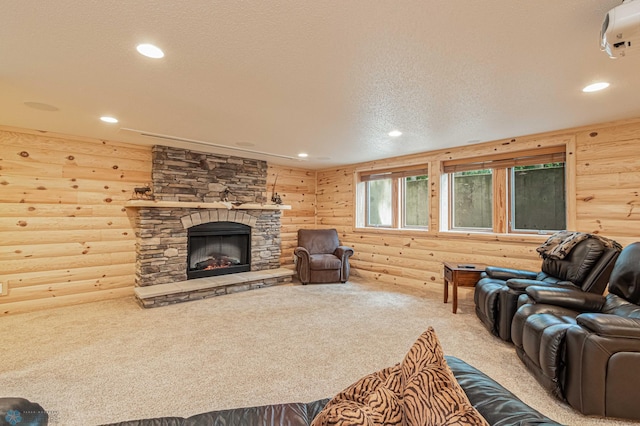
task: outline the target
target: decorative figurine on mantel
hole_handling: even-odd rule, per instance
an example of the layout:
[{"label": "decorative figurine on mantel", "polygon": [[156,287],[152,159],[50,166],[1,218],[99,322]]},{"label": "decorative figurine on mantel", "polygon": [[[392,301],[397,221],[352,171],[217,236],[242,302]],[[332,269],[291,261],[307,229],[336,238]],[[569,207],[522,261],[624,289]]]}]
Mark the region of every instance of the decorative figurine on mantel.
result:
[{"label": "decorative figurine on mantel", "polygon": [[273,184],[272,191],[271,201],[275,204],[277,205],[281,205],[282,204],[282,200],[279,194],[276,192],[275,191],[278,176],[277,173]]},{"label": "decorative figurine on mantel", "polygon": [[225,188],[223,192],[221,194],[221,201],[224,202],[229,202],[229,196],[231,193],[232,192],[228,189],[230,188]]},{"label": "decorative figurine on mantel", "polygon": [[138,199],[153,200],[154,198],[152,189],[150,183],[147,183],[146,186],[142,187],[134,187],[134,190],[132,195],[132,199]]}]

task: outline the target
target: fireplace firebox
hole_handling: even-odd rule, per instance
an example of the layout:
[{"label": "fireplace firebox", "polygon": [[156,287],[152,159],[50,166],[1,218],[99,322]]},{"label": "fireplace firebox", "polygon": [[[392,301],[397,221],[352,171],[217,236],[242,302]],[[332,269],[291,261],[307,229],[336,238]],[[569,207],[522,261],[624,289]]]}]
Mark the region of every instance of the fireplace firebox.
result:
[{"label": "fireplace firebox", "polygon": [[246,225],[234,222],[212,222],[193,226],[188,229],[187,260],[187,278],[191,279],[251,271],[251,227]]}]

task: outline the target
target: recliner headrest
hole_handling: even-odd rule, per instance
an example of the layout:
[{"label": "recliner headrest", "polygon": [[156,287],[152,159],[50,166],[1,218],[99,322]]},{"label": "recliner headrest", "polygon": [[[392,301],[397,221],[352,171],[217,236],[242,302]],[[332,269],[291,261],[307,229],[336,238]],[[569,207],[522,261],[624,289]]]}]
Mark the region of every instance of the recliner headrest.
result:
[{"label": "recliner headrest", "polygon": [[580,242],[568,253],[564,259],[558,259],[548,258],[544,259],[541,270],[547,274],[565,281],[570,281],[581,287],[592,269],[598,262],[605,250],[603,243],[596,239],[589,238]]},{"label": "recliner headrest", "polygon": [[618,258],[611,273],[609,283],[609,292],[621,297],[634,304],[640,304],[640,242],[636,242],[629,245],[623,249]]}]

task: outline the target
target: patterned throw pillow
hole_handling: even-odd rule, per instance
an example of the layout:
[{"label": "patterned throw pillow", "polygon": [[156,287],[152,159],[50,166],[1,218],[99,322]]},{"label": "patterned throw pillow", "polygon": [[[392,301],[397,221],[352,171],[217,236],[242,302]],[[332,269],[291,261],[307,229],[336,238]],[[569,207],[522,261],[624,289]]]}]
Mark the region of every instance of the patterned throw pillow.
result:
[{"label": "patterned throw pillow", "polygon": [[403,425],[403,410],[401,398],[402,387],[400,383],[401,375],[399,363],[398,365],[365,376],[335,396],[312,422],[312,426],[324,426],[335,425],[344,426]]},{"label": "patterned throw pillow", "polygon": [[442,349],[434,329],[430,326],[417,340],[406,355],[401,365],[404,386],[403,399],[404,417],[407,426],[437,425],[473,426],[477,425],[488,426],[486,421],[471,404],[446,363]]},{"label": "patterned throw pillow", "polygon": [[471,404],[446,363],[443,352],[434,330],[431,326],[413,345],[401,363],[364,377],[335,396],[312,422],[312,426],[325,426],[334,425],[345,426],[378,425],[421,426],[425,425],[488,426],[488,424]]},{"label": "patterned throw pillow", "polygon": [[425,367],[429,365],[445,365],[445,361],[444,354],[433,327],[429,327],[426,331],[422,333],[406,354],[401,364],[403,376],[406,379],[410,378],[413,374],[417,374]]},{"label": "patterned throw pillow", "polygon": [[486,421],[475,409],[468,400],[465,394],[460,389],[453,375],[447,366],[430,365],[426,367],[407,382],[404,393],[403,404],[406,426],[431,425],[435,426],[442,425],[453,425],[462,426],[489,425]]}]

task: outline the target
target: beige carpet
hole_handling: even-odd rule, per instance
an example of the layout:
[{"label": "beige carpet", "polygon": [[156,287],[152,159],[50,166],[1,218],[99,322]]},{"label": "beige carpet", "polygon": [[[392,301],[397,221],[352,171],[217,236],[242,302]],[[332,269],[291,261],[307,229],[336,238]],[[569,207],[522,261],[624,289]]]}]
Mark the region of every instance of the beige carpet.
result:
[{"label": "beige carpet", "polygon": [[395,287],[353,281],[343,285],[285,285],[143,311],[131,298],[0,318],[3,351],[0,360],[0,396],[21,396],[40,403],[51,415],[53,424],[82,426],[140,418],[164,416],[187,416],[211,410],[283,402],[309,401],[333,395],[363,375],[399,362],[415,339],[430,325],[434,326],[447,354],[459,357],[487,373],[528,403],[557,421],[572,425],[610,425],[639,424],[582,416],[545,393],[520,362],[511,346],[489,335],[477,319],[467,296],[456,315],[451,314],[451,303],[444,305],[436,288],[432,294]]}]

